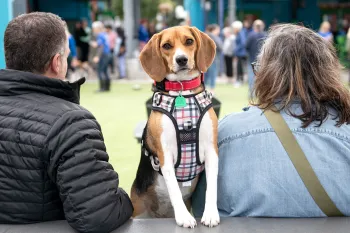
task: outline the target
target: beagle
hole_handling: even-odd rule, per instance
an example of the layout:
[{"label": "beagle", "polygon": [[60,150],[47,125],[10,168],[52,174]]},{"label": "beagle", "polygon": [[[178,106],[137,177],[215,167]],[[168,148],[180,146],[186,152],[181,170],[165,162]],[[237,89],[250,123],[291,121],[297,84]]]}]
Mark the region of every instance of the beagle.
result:
[{"label": "beagle", "polygon": [[199,174],[205,167],[207,182],[205,209],[201,222],[205,225],[211,227],[217,226],[220,221],[217,206],[217,186],[218,164],[217,130],[218,122],[217,117],[211,105],[211,94],[205,90],[203,83],[203,74],[207,70],[214,60],[216,48],[215,43],[205,34],[194,27],[179,26],[167,29],[153,36],[143,49],[140,55],[141,64],[146,73],[155,81],[152,109],[148,122],[143,134],[141,158],[136,177],[131,190],[131,198],[134,208],[133,217],[138,218],[156,217],[161,218],[174,217],[179,226],[194,228],[197,223],[190,213],[191,204],[190,199],[198,181]]}]

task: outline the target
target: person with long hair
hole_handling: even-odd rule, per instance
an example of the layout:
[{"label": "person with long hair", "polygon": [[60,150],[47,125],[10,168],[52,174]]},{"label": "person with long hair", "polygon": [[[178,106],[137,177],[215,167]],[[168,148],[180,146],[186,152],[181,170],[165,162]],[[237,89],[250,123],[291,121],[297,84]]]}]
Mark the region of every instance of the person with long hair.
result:
[{"label": "person with long hair", "polygon": [[[218,129],[219,164],[218,185],[218,207],[221,217],[236,216],[265,217],[324,217],[333,214],[350,216],[350,95],[340,78],[341,67],[334,46],[310,29],[292,24],[280,24],[271,28],[254,65],[256,76],[254,88],[255,97],[251,101],[251,106],[242,112],[229,115],[220,121]],[[197,218],[202,214],[205,191],[205,176],[203,174],[192,199],[194,212]],[[321,202],[317,201],[320,195],[329,196]],[[329,212],[331,208],[338,211]],[[320,188],[315,191],[314,187]]]}]

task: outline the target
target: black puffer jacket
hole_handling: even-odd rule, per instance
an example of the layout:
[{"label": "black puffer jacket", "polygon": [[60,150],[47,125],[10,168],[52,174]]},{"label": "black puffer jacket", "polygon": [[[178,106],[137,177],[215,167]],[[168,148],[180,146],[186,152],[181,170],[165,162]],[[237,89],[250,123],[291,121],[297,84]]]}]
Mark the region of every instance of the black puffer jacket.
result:
[{"label": "black puffer jacket", "polygon": [[81,80],[72,84],[60,80],[48,78],[30,73],[11,70],[0,70],[0,223],[30,223],[54,220],[66,219],[72,227],[81,232],[110,232],[129,219],[133,210],[130,200],[126,193],[118,187],[118,176],[108,161],[108,157],[99,124],[91,113],[79,105],[79,95],[80,85],[86,80]]}]

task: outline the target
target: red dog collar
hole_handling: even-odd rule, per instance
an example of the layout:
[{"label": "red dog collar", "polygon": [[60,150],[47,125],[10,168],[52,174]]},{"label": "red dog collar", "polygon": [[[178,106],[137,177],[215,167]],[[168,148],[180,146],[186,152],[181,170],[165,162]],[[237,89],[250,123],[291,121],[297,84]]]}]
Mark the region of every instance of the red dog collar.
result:
[{"label": "red dog collar", "polygon": [[178,82],[176,81],[174,81],[164,80],[164,87],[165,91],[182,91],[191,90],[196,88],[200,86],[204,80],[204,76],[202,73],[201,75],[191,80]]}]

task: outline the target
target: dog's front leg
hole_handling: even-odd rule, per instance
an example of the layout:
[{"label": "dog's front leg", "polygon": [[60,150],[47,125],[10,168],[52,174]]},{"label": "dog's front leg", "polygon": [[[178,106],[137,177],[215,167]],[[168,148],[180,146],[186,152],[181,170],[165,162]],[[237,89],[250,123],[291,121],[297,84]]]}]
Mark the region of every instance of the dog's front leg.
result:
[{"label": "dog's front leg", "polygon": [[211,108],[203,118],[200,131],[200,142],[204,148],[200,153],[204,153],[204,157],[206,174],[207,185],[206,194],[205,207],[203,215],[201,221],[204,225],[211,227],[217,226],[220,222],[220,219],[217,206],[217,187],[218,165],[218,159],[217,136],[217,118],[213,110]]},{"label": "dog's front leg", "polygon": [[163,116],[163,132],[161,138],[161,143],[163,151],[164,158],[163,165],[161,162],[161,170],[166,184],[170,199],[172,205],[174,209],[175,217],[176,221],[179,226],[194,228],[197,224],[196,220],[192,216],[187,209],[182,198],[182,194],[179,187],[175,174],[174,165],[176,161],[177,155],[177,148],[176,135],[175,130],[173,124],[167,116]]}]

